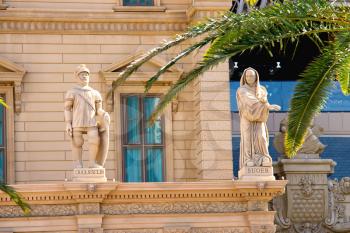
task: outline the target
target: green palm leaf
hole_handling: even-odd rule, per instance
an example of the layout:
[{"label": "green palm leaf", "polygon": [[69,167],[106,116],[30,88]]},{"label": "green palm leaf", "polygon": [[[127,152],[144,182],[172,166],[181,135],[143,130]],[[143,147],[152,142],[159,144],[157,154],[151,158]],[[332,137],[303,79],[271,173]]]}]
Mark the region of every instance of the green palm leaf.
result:
[{"label": "green palm leaf", "polygon": [[339,81],[344,88],[343,92],[348,93],[348,82],[349,66],[350,55],[345,51],[349,51],[350,45],[349,40],[346,44],[343,40],[336,39],[336,41],[332,42],[328,46],[324,48],[322,54],[310,64],[302,75],[303,79],[296,86],[293,97],[291,101],[291,108],[288,119],[288,128],[285,141],[286,152],[287,156],[291,157],[294,156],[303,143],[303,139],[310,124],[314,116],[319,113],[324,106],[329,96],[332,85],[333,86],[336,74],[338,74]]},{"label": "green palm leaf", "polygon": [[349,95],[350,93],[350,32],[346,32],[348,33],[342,33],[337,36],[337,43],[338,47],[336,52],[339,60],[339,67],[338,65],[336,72],[335,70],[336,75],[341,87],[341,89],[344,95]]},{"label": "green palm leaf", "polygon": [[148,61],[154,57],[162,52],[167,50],[175,46],[188,39],[197,37],[218,28],[223,26],[230,19],[224,14],[219,20],[211,19],[205,23],[200,23],[188,29],[188,31],[182,34],[176,36],[174,40],[166,41],[160,46],[150,50],[145,54],[133,62],[122,72],[117,80],[112,83],[112,90],[113,90],[122,83],[134,72],[141,66]]},{"label": "green palm leaf", "polygon": [[216,37],[212,35],[205,38],[199,42],[191,46],[184,50],[175,57],[171,59],[168,63],[159,69],[158,72],[147,81],[145,87],[145,92],[148,92],[149,90],[152,86],[155,81],[157,81],[160,76],[164,73],[179,60],[184,57],[188,55],[194,51],[201,48],[207,44],[215,38]]},{"label": "green palm leaf", "polygon": [[11,199],[14,202],[21,208],[25,215],[29,215],[31,210],[30,206],[24,201],[20,194],[16,192],[13,188],[3,183],[0,183],[0,190],[7,194]]}]

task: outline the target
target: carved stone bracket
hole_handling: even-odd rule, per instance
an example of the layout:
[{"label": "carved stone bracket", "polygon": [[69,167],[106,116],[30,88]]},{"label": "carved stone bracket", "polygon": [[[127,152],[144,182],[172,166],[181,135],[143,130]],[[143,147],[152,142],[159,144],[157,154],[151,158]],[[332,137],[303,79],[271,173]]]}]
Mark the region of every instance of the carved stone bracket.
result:
[{"label": "carved stone bracket", "polygon": [[22,67],[4,58],[0,58],[0,84],[7,85],[12,85],[14,88],[14,110],[17,114],[21,112],[21,104],[22,84],[22,80],[26,72]]}]

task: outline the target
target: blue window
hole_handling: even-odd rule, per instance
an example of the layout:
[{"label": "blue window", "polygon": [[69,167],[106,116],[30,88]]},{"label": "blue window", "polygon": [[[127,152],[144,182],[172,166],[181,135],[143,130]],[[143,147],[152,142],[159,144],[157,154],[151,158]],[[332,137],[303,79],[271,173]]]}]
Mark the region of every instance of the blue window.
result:
[{"label": "blue window", "polygon": [[[297,83],[296,81],[261,81],[260,83],[267,88],[268,94],[268,101],[272,104],[277,104],[281,106],[281,111],[285,112],[289,110],[289,106],[291,98],[294,92],[294,89]],[[350,99],[348,96],[344,96],[342,93],[338,82],[336,82],[335,87],[332,91],[329,99],[325,107],[322,111],[325,112],[339,112],[350,111]],[[231,103],[231,111],[236,112],[238,111],[237,106],[236,97],[236,93],[237,89],[240,85],[238,81],[230,81]]]},{"label": "blue window", "polygon": [[5,131],[5,110],[3,106],[1,104],[0,107],[0,182],[6,183],[6,150]]},{"label": "blue window", "polygon": [[160,182],[164,181],[164,146],[163,123],[163,118],[159,117],[152,126],[146,123],[158,103],[160,99],[159,96],[153,96],[135,95],[123,95],[122,97],[123,139],[122,149],[123,153],[123,181],[128,182]]},{"label": "blue window", "polygon": [[153,6],[154,4],[153,0],[123,0],[123,5],[126,6]]}]

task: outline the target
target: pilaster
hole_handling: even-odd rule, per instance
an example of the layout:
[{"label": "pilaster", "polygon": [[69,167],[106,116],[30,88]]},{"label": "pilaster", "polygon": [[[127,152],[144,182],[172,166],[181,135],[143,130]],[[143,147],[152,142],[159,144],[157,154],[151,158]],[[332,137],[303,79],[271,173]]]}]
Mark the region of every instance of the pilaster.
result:
[{"label": "pilaster", "polygon": [[199,170],[199,180],[229,180],[233,178],[232,149],[231,115],[229,98],[230,94],[229,79],[229,73],[228,62],[220,65],[212,70],[207,72],[200,77],[194,85],[196,116],[196,127],[197,143],[196,158]]}]

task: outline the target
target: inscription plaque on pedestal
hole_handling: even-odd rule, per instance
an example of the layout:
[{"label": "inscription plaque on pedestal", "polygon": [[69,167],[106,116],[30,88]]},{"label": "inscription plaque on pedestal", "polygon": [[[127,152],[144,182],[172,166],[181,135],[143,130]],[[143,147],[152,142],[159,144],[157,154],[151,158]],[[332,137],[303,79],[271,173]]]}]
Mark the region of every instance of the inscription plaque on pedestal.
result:
[{"label": "inscription plaque on pedestal", "polygon": [[75,168],[73,171],[73,182],[105,182],[107,181],[105,173],[105,168]]},{"label": "inscription plaque on pedestal", "polygon": [[241,169],[239,171],[238,176],[239,174],[239,179],[244,180],[275,180],[275,178],[273,175],[273,168],[271,167],[253,166],[255,167],[244,167]]}]

